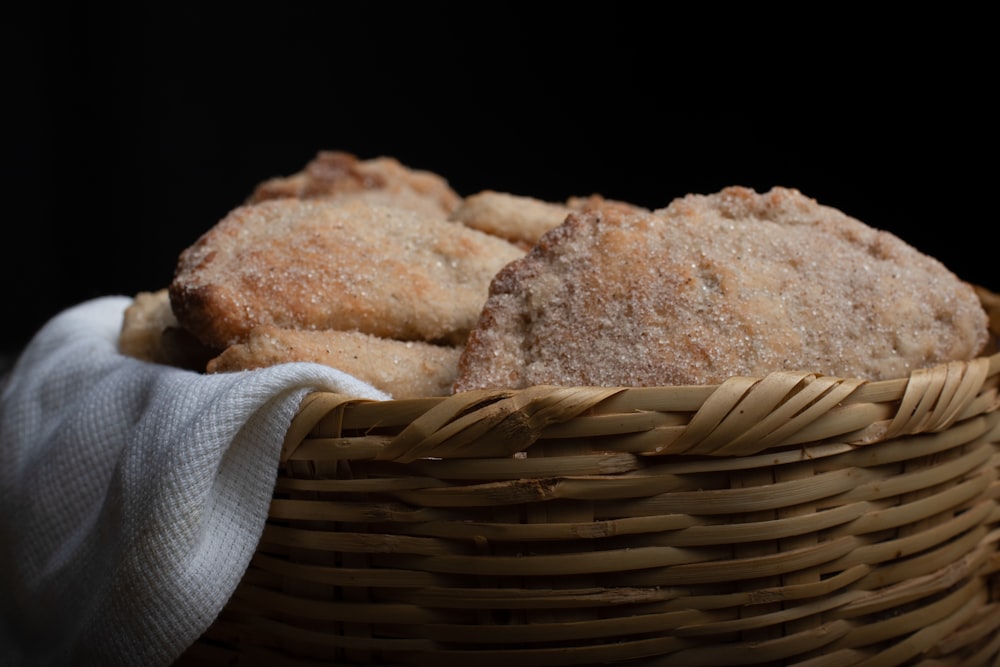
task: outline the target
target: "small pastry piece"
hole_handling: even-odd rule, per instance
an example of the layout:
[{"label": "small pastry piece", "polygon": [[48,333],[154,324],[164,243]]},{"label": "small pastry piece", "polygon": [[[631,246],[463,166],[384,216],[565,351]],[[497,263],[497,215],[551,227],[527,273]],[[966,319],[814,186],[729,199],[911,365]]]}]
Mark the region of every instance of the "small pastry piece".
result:
[{"label": "small pastry piece", "polygon": [[451,220],[481,231],[504,238],[525,248],[530,248],[547,231],[561,224],[571,210],[567,205],[545,201],[531,197],[486,190],[466,197],[451,215]]},{"label": "small pastry piece", "polygon": [[236,208],[181,254],[170,289],[171,306],[181,326],[195,335],[205,346],[221,349],[242,341],[257,326],[272,325],[284,328],[356,330],[385,338],[463,344],[470,329],[475,325],[492,277],[507,263],[523,255],[523,251],[502,239],[437,218],[402,209],[376,206],[359,201],[284,198]]},{"label": "small pastry piece", "polygon": [[504,238],[528,250],[536,243],[544,233],[562,223],[570,212],[607,205],[632,206],[623,202],[607,200],[597,194],[586,197],[572,197],[564,203],[548,202],[537,198],[490,190],[485,190],[465,198],[451,214],[450,219],[475,229]]},{"label": "small pastry piece", "polygon": [[255,328],[244,342],[229,347],[206,365],[209,373],[231,372],[265,367],[287,362],[313,362],[333,367],[366,382],[396,398],[411,398],[449,395],[455,376],[461,348],[435,345],[418,341],[402,341],[380,338],[358,332],[328,330],[324,331],[283,329],[270,326]]},{"label": "small pastry piece", "polygon": [[731,187],[711,195],[689,195],[652,214],[607,207],[571,214],[563,224],[546,234],[529,254],[505,267],[494,280],[480,322],[470,336],[459,365],[455,391],[483,388],[519,388],[534,385],[658,386],[719,383],[732,376],[759,377],[782,369],[875,380],[905,376],[912,370],[952,360],[969,360],[981,352],[988,339],[986,314],[974,290],[937,261],[886,232],[878,230],[790,189],[776,188],[761,194],[744,187]]},{"label": "small pastry piece", "polygon": [[300,171],[291,175],[269,179],[257,185],[247,203],[253,203],[278,198],[299,198],[303,199],[322,198],[361,199],[374,204],[397,207],[417,211],[430,216],[447,217],[462,200],[444,178],[430,171],[413,169],[401,164],[396,158],[384,157],[361,160],[351,153],[340,151],[321,151]]},{"label": "small pastry piece", "polygon": [[168,293],[165,288],[154,292],[146,291],[137,293],[124,313],[118,344],[120,353],[142,360],[157,363],[167,363],[167,357],[163,349],[162,340],[164,330],[179,325],[171,309]]},{"label": "small pastry piece", "polygon": [[152,292],[145,291],[136,294],[131,305],[126,308],[119,337],[119,351],[123,354],[145,361],[203,372],[206,362],[217,352],[204,346],[190,333],[182,329],[172,311],[167,288]]}]

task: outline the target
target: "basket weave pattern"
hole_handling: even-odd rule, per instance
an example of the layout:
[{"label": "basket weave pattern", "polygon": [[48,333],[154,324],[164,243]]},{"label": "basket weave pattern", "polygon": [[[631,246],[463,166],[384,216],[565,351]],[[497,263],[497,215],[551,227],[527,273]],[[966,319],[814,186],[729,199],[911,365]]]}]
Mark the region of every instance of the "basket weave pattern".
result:
[{"label": "basket weave pattern", "polygon": [[321,392],[309,396],[288,432],[268,523],[250,570],[221,616],[185,658],[187,663],[292,665],[326,664],[443,665],[812,665],[994,664],[1000,655],[1000,397],[1000,353],[916,372],[906,379],[873,383],[794,372],[728,380],[719,386],[647,388],[536,387],[519,391],[472,392],[444,398],[367,402]]}]

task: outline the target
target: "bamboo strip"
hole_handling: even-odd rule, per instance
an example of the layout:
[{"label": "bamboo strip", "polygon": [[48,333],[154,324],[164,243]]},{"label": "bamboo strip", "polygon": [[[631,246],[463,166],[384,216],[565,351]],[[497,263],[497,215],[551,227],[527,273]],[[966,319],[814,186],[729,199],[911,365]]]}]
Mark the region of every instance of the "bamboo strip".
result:
[{"label": "bamboo strip", "polygon": [[726,456],[741,456],[765,450],[789,440],[836,406],[841,404],[862,382],[855,380],[840,380],[833,382],[828,378],[812,378],[810,382],[793,396],[776,405],[770,413],[761,413],[758,422],[747,428],[745,424],[731,436],[730,440],[721,444],[715,453]]},{"label": "bamboo strip", "polygon": [[681,637],[704,636],[715,636],[767,627],[781,628],[784,623],[812,616],[820,617],[822,613],[835,609],[864,595],[862,591],[850,591],[837,595],[824,597],[804,604],[789,607],[775,606],[774,611],[764,614],[714,622],[709,619],[701,619],[699,624],[679,627],[674,631],[676,635]]},{"label": "bamboo strip", "polygon": [[[902,638],[910,634],[929,627],[953,615],[975,611],[967,606],[978,597],[982,599],[982,592],[978,582],[973,582],[936,601],[882,620],[870,620],[857,624],[851,633],[845,636],[832,645],[832,649],[843,647],[852,648],[876,645],[889,640]],[[897,664],[890,661],[885,664]]]},{"label": "bamboo strip", "polygon": [[520,667],[563,666],[575,667],[583,665],[621,664],[627,661],[661,655],[669,655],[690,646],[689,642],[676,638],[668,636],[585,646],[544,648],[500,648],[492,647],[488,650],[450,650],[446,649],[419,651],[400,656],[406,664],[418,667],[469,667],[472,663],[479,667],[509,667],[513,663]]},{"label": "bamboo strip", "polygon": [[305,599],[301,597],[261,588],[245,587],[239,592],[239,599],[245,604],[258,607],[291,618],[301,618],[320,621],[348,621],[356,623],[420,625],[447,620],[447,615],[414,605],[384,602],[378,603],[364,603]]},{"label": "bamboo strip", "polygon": [[[438,608],[479,610],[516,609],[574,609],[578,608],[595,609],[649,604],[679,599],[681,591],[660,587],[641,588],[592,586],[587,588],[501,588],[439,586],[396,592],[397,600]],[[699,609],[710,610],[714,607],[690,606],[686,605],[656,607],[665,611],[675,611],[679,609]]]},{"label": "bamboo strip", "polygon": [[819,652],[813,651],[806,653],[806,659],[793,663],[798,667],[846,667],[859,665],[871,656],[871,651],[856,649],[839,649],[834,651],[824,650]]},{"label": "bamboo strip", "polygon": [[874,446],[870,444],[856,447],[845,453],[842,458],[828,461],[818,461],[816,465],[818,470],[825,470],[830,467],[854,467],[873,468],[893,463],[899,463],[944,452],[977,442],[987,443],[991,440],[985,437],[989,430],[991,419],[978,417],[956,425],[945,432],[912,436],[881,442]]},{"label": "bamboo strip", "polygon": [[442,573],[476,575],[527,577],[549,577],[567,575],[620,573],[632,570],[661,569],[672,570],[676,566],[707,561],[715,562],[720,569],[729,566],[734,561],[720,560],[727,552],[718,548],[684,549],[673,547],[644,547],[635,549],[615,549],[596,552],[583,552],[556,554],[526,554],[510,556],[492,555],[488,556],[437,555],[432,558],[425,556],[401,556],[394,552],[391,557],[380,558],[379,562],[388,564],[399,563],[396,567],[409,567]]},{"label": "bamboo strip", "polygon": [[[832,533],[833,535],[846,534],[857,535],[882,531],[914,523],[968,504],[975,499],[983,497],[994,475],[980,474],[937,493],[915,501],[882,509],[874,509],[874,503],[868,502],[867,506],[871,509]],[[851,504],[838,507],[851,507]]]},{"label": "bamboo strip", "polygon": [[1000,640],[1000,605],[993,603],[974,608],[976,618],[964,627],[957,629],[937,643],[934,652],[946,655],[959,652],[964,648],[991,639],[995,646]]},{"label": "bamboo strip", "polygon": [[[447,457],[457,455],[478,457],[508,455],[522,450],[534,442],[547,424],[566,421],[586,411],[601,400],[619,391],[613,388],[535,387],[505,395],[472,412],[467,412],[443,425],[436,420],[428,424],[422,423],[426,415],[411,423],[382,454],[382,458],[406,462],[421,458]],[[480,392],[470,392],[474,396],[461,399],[477,398]]]},{"label": "bamboo strip", "polygon": [[[956,539],[920,554],[898,562],[885,561],[879,566],[873,568],[871,573],[857,585],[862,588],[875,589],[893,585],[914,577],[919,577],[938,571],[977,549],[984,548],[984,529],[980,527],[960,536]],[[838,567],[846,565],[846,561],[839,561]]]},{"label": "bamboo strip", "polygon": [[709,612],[685,609],[665,613],[632,615],[619,617],[599,618],[583,621],[576,620],[549,622],[534,621],[524,624],[484,625],[431,623],[416,629],[420,636],[447,644],[487,644],[493,647],[502,645],[522,648],[526,644],[552,643],[556,642],[598,644],[610,639],[618,642],[637,635],[672,633],[678,637],[682,636],[680,629],[698,623],[710,623],[713,619]]},{"label": "bamboo strip", "polygon": [[[962,457],[932,468],[926,468],[912,472],[889,476],[885,475],[879,476],[877,469],[865,469],[863,482],[837,499],[841,502],[852,502],[860,500],[871,500],[900,495],[950,481],[958,480],[978,469],[983,469],[993,455],[992,447],[981,446],[973,449]],[[858,470],[858,477],[862,475]]]},{"label": "bamboo strip", "polygon": [[400,589],[409,588],[420,588],[447,585],[448,580],[438,575],[424,571],[360,568],[334,567],[293,562],[270,556],[259,552],[253,556],[251,567],[266,572],[272,573],[281,578],[297,579],[310,584],[327,584],[337,586],[383,587]]},{"label": "bamboo strip", "polygon": [[447,483],[429,477],[406,477],[377,478],[355,479],[319,479],[279,477],[274,488],[277,493],[301,493],[306,492],[321,493],[389,493],[402,490],[431,488],[447,486]]},{"label": "bamboo strip", "polygon": [[408,468],[415,472],[440,479],[484,480],[498,480],[592,475],[596,476],[615,475],[638,470],[643,465],[635,455],[627,453],[589,453],[585,451],[566,456],[554,456],[498,459],[474,459],[427,461],[416,461]]},{"label": "bamboo strip", "polygon": [[882,612],[894,608],[901,608],[919,599],[942,592],[968,579],[983,566],[987,556],[986,551],[978,550],[935,572],[910,578],[892,585],[873,591],[869,591],[865,596],[847,604],[838,610],[837,618],[850,618]]},{"label": "bamboo strip", "polygon": [[[711,422],[719,421],[711,433],[701,433],[698,443],[682,450],[690,454],[735,455],[751,455],[763,450],[772,442],[783,442],[826,413],[822,408],[832,407],[842,402],[861,382],[814,376],[809,374],[777,372],[771,374],[747,387],[743,396],[732,396],[733,405],[712,405],[723,417],[712,415]],[[710,406],[707,402],[692,420],[692,424]],[[744,386],[741,378],[734,388],[734,393]],[[674,447],[681,448],[687,434]],[[729,392],[716,392],[713,397],[719,394],[730,396]],[[823,400],[823,394],[828,394],[828,400]],[[689,425],[688,433],[694,432]]]},{"label": "bamboo strip", "polygon": [[[425,652],[435,649],[435,643],[423,638],[391,637],[369,637],[345,635],[322,630],[304,628],[285,621],[277,620],[267,615],[268,608],[244,607],[245,611],[242,615],[242,623],[253,637],[268,637],[273,638],[268,644],[283,648],[296,647],[300,651],[292,651],[292,655],[298,653],[307,657],[335,658],[338,650],[349,649],[368,651],[375,653],[386,652],[414,651]],[[242,591],[238,591],[233,601],[238,609],[242,599]]]},{"label": "bamboo strip", "polygon": [[415,522],[428,520],[428,511],[397,503],[377,503],[357,501],[343,501],[284,499],[273,499],[268,514],[275,519],[309,521],[381,523],[388,522]]},{"label": "bamboo strip", "polygon": [[614,520],[600,520],[584,523],[508,524],[499,523],[435,521],[394,528],[395,533],[462,539],[470,539],[477,534],[493,541],[508,541],[529,542],[545,540],[581,540],[614,537],[636,537],[629,544],[638,545],[691,547],[722,545],[783,538],[812,533],[848,523],[863,515],[870,506],[866,503],[856,503],[807,515],[741,524],[711,523],[704,517],[677,514],[642,517],[626,517]]},{"label": "bamboo strip", "polygon": [[861,562],[876,564],[891,561],[897,561],[940,544],[945,544],[955,536],[977,528],[981,525],[981,519],[990,508],[987,504],[982,504],[973,511],[964,513],[932,529],[900,538],[859,546],[852,555],[844,559],[843,564],[853,564]]},{"label": "bamboo strip", "polygon": [[309,437],[304,439],[295,450],[286,455],[285,460],[292,461],[320,461],[324,462],[344,460],[358,460],[373,459],[386,449],[392,438],[384,435],[371,434],[369,435],[346,438],[342,437]]},{"label": "bamboo strip", "polygon": [[[605,436],[617,436],[650,431],[671,427],[683,427],[690,421],[691,413],[681,411],[643,410],[636,408],[631,411],[623,410],[610,410],[606,413],[580,414],[569,421],[551,424],[544,429],[540,437],[547,439],[577,439],[582,437],[599,439]],[[603,404],[599,407],[606,409],[608,405]],[[610,404],[611,398],[605,402]]]},{"label": "bamboo strip", "polygon": [[830,471],[805,480],[795,480],[788,482],[744,489],[714,489],[666,493],[646,498],[620,501],[611,506],[616,514],[623,516],[643,516],[676,513],[687,513],[700,515],[737,514],[745,512],[769,510],[833,498],[844,498],[845,502],[855,502],[866,498],[849,497],[852,491],[860,482],[875,479],[875,474],[855,468]]},{"label": "bamboo strip", "polygon": [[831,643],[851,632],[854,628],[846,621],[833,621],[813,629],[784,637],[760,642],[737,642],[726,644],[714,642],[679,651],[648,663],[651,667],[718,667],[742,665],[754,665],[787,660],[801,654],[826,648]]},{"label": "bamboo strip", "polygon": [[[677,603],[698,609],[716,609],[726,607],[739,607],[772,602],[790,602],[828,596],[848,588],[863,578],[871,569],[866,566],[855,566],[829,577],[809,576],[806,583],[784,584],[778,587],[768,588],[764,587],[732,593],[724,593],[709,595],[690,595],[677,598]],[[810,569],[801,570],[801,572],[811,575]]]},{"label": "bamboo strip", "polygon": [[273,544],[296,549],[350,553],[404,553],[422,556],[432,556],[443,557],[458,552],[469,552],[468,546],[461,550],[457,542],[430,538],[414,537],[384,534],[305,529],[268,524],[265,528],[261,540],[263,545]]},{"label": "bamboo strip", "polygon": [[683,549],[672,547],[651,547],[553,555],[481,556],[438,555],[434,557],[404,556],[386,551],[387,555],[378,557],[377,564],[402,569],[420,569],[438,573],[524,577],[598,573],[614,573],[619,579],[617,584],[626,586],[687,585],[702,583],[724,582],[772,576],[836,561],[857,546],[857,539],[844,538],[799,551],[756,558],[738,559],[726,558],[728,551],[717,548]]}]

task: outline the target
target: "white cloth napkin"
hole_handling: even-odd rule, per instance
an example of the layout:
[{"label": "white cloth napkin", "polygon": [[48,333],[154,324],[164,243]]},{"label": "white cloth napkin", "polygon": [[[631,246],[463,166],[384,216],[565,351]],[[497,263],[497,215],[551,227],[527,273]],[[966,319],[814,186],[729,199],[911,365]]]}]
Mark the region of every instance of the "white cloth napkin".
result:
[{"label": "white cloth napkin", "polygon": [[274,484],[282,437],[304,394],[322,388],[364,398],[383,399],[389,397],[350,376],[316,364],[289,364],[252,372],[204,375],[134,360],[117,353],[116,341],[128,297],[109,296],[85,302],[58,314],[37,333],[3,383],[0,399],[0,665],[169,665],[210,625],[241,579],[262,532]]}]

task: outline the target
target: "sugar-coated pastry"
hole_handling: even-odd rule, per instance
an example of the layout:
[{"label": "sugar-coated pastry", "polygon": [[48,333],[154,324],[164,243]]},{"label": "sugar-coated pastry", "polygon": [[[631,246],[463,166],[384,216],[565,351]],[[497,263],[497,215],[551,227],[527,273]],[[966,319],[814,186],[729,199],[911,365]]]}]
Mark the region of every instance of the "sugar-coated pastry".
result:
[{"label": "sugar-coated pastry", "polygon": [[651,386],[719,383],[732,376],[759,377],[776,370],[797,370],[875,380],[904,376],[914,369],[947,361],[971,359],[983,350],[988,338],[986,314],[973,288],[940,263],[897,238],[790,189],[777,187],[761,194],[745,187],[730,187],[711,195],[688,195],[653,213],[608,206],[570,214],[565,222],[544,235],[532,252],[508,265],[494,279],[480,321],[471,334],[459,364],[455,390],[558,385]]},{"label": "sugar-coated pastry", "polygon": [[181,326],[208,347],[220,349],[241,341],[257,326],[271,325],[285,328],[355,330],[385,338],[462,344],[478,318],[491,279],[502,266],[523,255],[523,251],[505,240],[445,220],[404,209],[376,206],[360,201],[282,198],[236,208],[181,253],[170,289],[171,307]]}]

